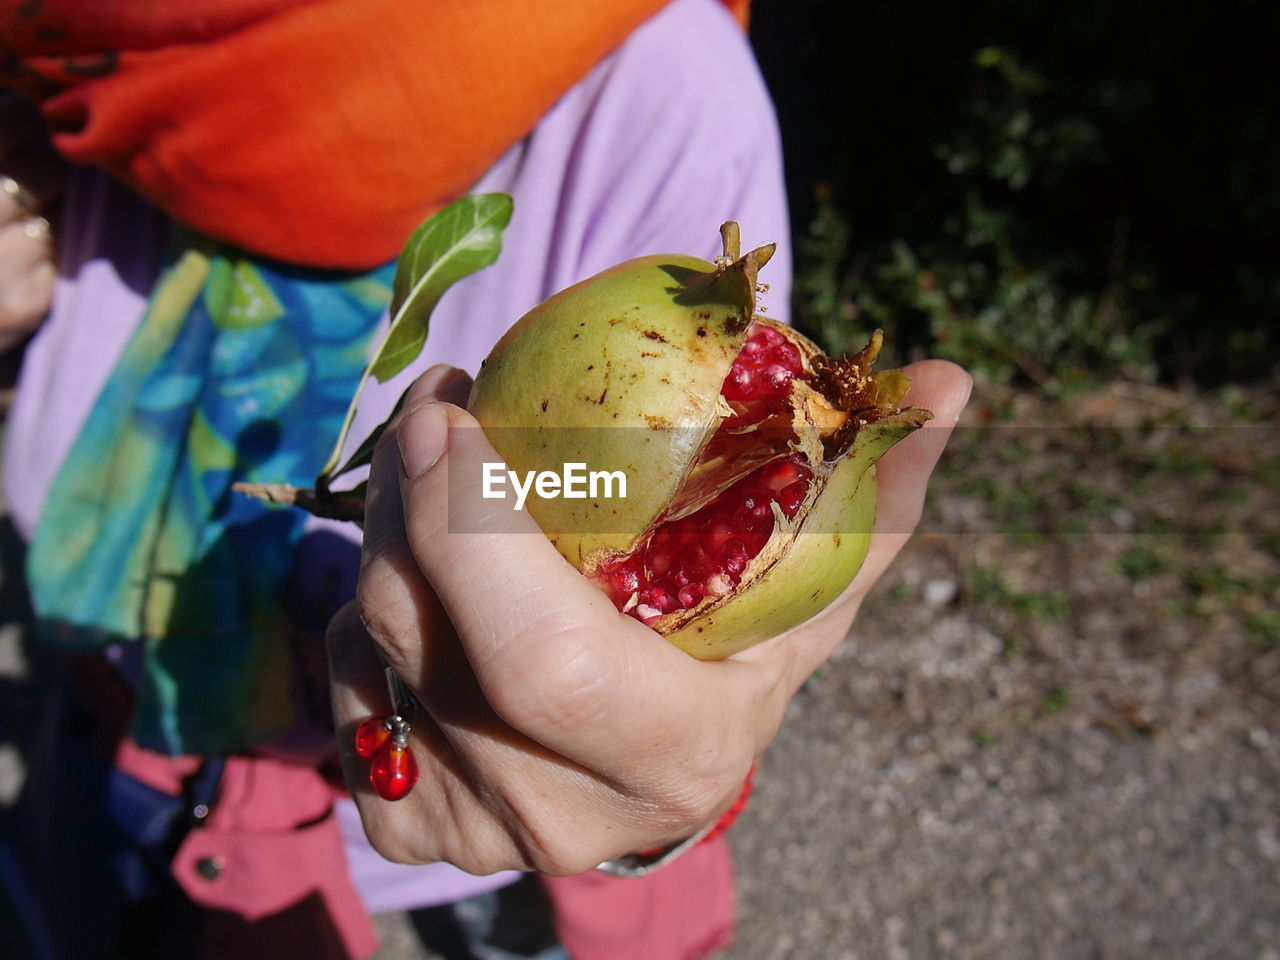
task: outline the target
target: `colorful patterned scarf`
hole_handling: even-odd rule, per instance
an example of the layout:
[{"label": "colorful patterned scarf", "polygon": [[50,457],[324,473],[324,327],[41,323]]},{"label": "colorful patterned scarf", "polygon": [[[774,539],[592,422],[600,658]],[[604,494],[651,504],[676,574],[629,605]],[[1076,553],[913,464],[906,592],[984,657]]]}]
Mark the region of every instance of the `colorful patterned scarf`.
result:
[{"label": "colorful patterned scarf", "polygon": [[37,616],[63,647],[96,648],[113,641],[142,639],[145,645],[133,735],[142,746],[168,753],[221,753],[247,747],[291,724],[290,656],[281,597],[305,518],[299,511],[268,508],[229,489],[237,479],[311,484],[331,448],[369,352],[370,337],[389,300],[392,265],[356,277],[267,265],[226,249],[189,247],[165,274],[152,297],[146,316],[118,363],[51,488],[28,558],[28,573]]}]

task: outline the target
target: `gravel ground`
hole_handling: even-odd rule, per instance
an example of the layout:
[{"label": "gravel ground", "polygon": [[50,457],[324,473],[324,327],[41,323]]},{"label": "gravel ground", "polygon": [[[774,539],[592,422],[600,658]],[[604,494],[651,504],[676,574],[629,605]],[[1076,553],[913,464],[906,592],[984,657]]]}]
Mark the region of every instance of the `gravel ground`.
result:
[{"label": "gravel ground", "polygon": [[[971,735],[941,726],[921,732],[892,713],[873,718],[831,709],[831,693],[868,665],[853,646],[794,701],[781,733],[766,757],[752,802],[731,836],[739,871],[741,926],[733,960],[884,958],[1216,958],[1280,958],[1280,738],[1233,715],[1175,735],[1119,733],[1077,713],[1033,722],[1022,732],[985,745]],[[379,918],[385,941],[378,960],[428,959],[402,915]],[[958,626],[952,617],[899,654],[912,657],[931,645],[940,658],[955,651]]]},{"label": "gravel ground", "polygon": [[1098,958],[1142,957],[1253,958],[1272,956],[1280,934],[1280,751],[1266,733],[1208,729],[1169,740],[1116,736],[1102,729],[1061,727],[985,748],[960,738],[922,736],[849,715],[831,715],[814,695],[801,695],[764,766],[756,798],[733,837],[742,882],[742,930],[735,958],[1065,957]]}]

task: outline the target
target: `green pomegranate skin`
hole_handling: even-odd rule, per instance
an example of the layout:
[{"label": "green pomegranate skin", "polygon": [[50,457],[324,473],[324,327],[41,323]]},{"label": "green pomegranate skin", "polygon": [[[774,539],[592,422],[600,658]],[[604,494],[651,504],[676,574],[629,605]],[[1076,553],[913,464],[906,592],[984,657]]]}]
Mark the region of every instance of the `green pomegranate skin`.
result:
[{"label": "green pomegranate skin", "polygon": [[629,480],[627,499],[529,499],[528,509],[560,552],[580,570],[595,556],[628,551],[672,499],[682,474],[672,466],[687,464],[719,421],[716,413],[721,386],[743,344],[754,309],[754,269],[748,278],[739,264],[724,271],[711,263],[684,255],[652,255],[625,262],[559,293],[522,317],[499,341],[476,377],[468,407],[511,468],[559,471],[565,462],[586,462],[589,470],[623,471]]}]

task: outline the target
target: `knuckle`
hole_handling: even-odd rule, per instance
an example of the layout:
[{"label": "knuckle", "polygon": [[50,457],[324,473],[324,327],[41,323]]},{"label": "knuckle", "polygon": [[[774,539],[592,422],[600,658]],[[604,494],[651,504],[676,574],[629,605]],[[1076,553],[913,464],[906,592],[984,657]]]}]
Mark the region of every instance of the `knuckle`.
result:
[{"label": "knuckle", "polygon": [[422,620],[425,614],[423,600],[409,585],[402,574],[392,563],[376,562],[362,570],[357,584],[355,605],[364,628],[387,656],[401,659],[419,644],[422,632]]},{"label": "knuckle", "polygon": [[366,821],[365,832],[370,845],[384,859],[398,864],[419,865],[438,862],[441,858],[423,831],[408,832],[400,821],[394,822],[384,818],[376,818],[372,822]]},{"label": "knuckle", "polygon": [[520,845],[525,858],[533,868],[539,872],[558,877],[570,876],[587,872],[612,855],[574,839],[575,825],[565,824],[562,829],[554,833],[540,832],[535,836],[524,836]]},{"label": "knuckle", "polygon": [[560,803],[550,807],[536,793],[525,791],[505,791],[502,800],[507,834],[514,849],[528,868],[554,876],[568,876],[586,872],[620,851],[602,849],[597,837],[617,837],[616,830],[602,828],[602,817],[608,817],[608,807],[594,804],[570,810]]},{"label": "knuckle", "polygon": [[501,664],[492,662],[480,671],[487,698],[501,718],[519,730],[535,724],[539,729],[560,730],[581,729],[599,722],[609,705],[608,689],[612,670],[590,632],[577,627],[559,629],[536,623],[512,638],[499,654]]},{"label": "knuckle", "polygon": [[525,865],[509,854],[505,855],[491,844],[480,842],[471,842],[471,838],[464,835],[452,838],[442,849],[438,860],[446,862],[467,873],[477,876],[484,876],[512,869],[526,869]]}]

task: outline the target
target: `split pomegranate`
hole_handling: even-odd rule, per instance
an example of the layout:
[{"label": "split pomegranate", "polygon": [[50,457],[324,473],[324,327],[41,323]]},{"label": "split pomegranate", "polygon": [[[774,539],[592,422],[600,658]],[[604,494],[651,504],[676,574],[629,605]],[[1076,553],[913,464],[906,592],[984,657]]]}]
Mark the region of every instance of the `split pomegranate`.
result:
[{"label": "split pomegranate", "polygon": [[[648,624],[679,609],[694,609],[706,596],[719,597],[736,589],[749,562],[758,555],[774,531],[775,518],[772,505],[776,503],[786,518],[794,518],[805,498],[813,472],[794,455],[759,468],[691,515],[661,524],[638,550],[605,566],[595,578],[621,610]],[[720,391],[735,412],[721,424],[720,431],[734,431],[783,411],[790,395],[792,381],[802,374],[800,351],[773,328],[754,324]]]},{"label": "split pomegranate", "polygon": [[628,498],[529,498],[527,509],[563,556],[603,590],[617,607],[699,658],[723,657],[800,624],[834,600],[858,571],[869,545],[875,505],[874,465],[879,456],[930,418],[928,411],[898,408],[909,382],[901,372],[871,370],[883,340],[878,331],[863,352],[833,361],[794,329],[756,315],[757,276],[774,250],[763,246],[740,256],[737,224],[723,225],[724,256],[711,263],[682,255],[658,255],[630,260],[556,295],[518,321],[493,349],[476,378],[469,406],[510,470],[550,470],[577,461],[593,471],[621,471],[627,478]]}]

